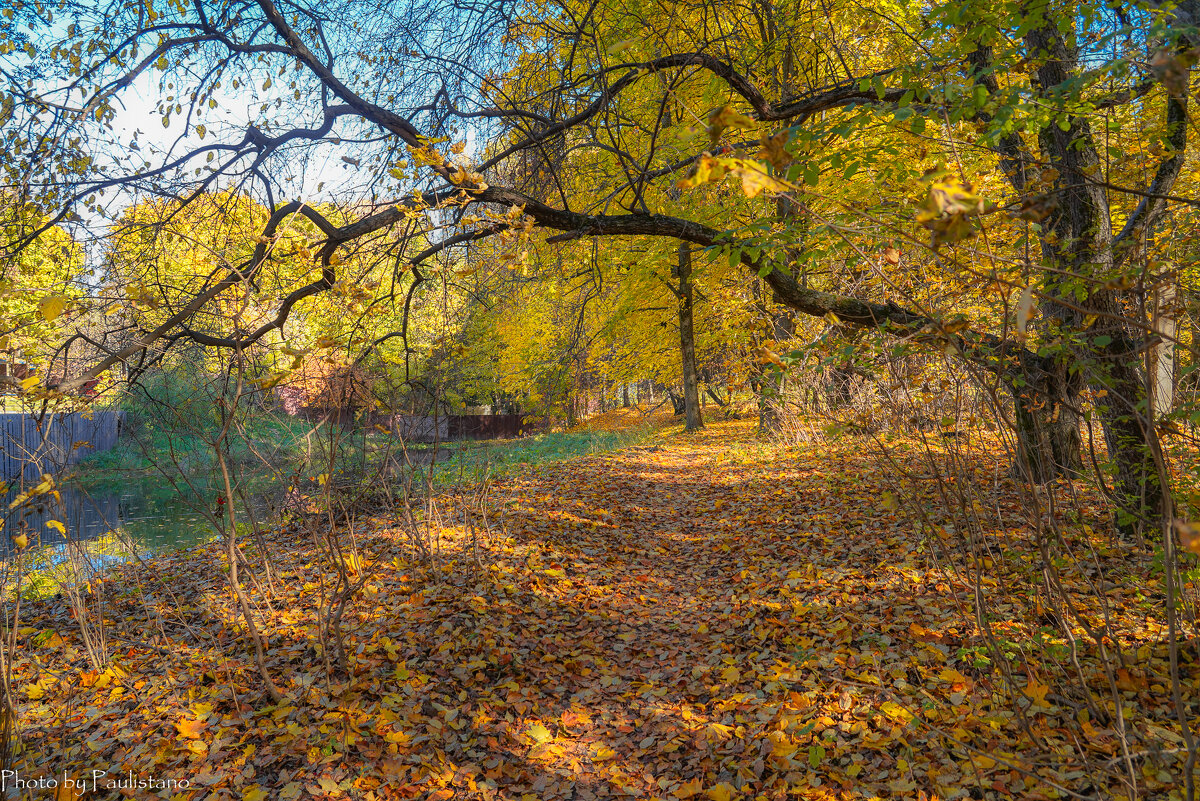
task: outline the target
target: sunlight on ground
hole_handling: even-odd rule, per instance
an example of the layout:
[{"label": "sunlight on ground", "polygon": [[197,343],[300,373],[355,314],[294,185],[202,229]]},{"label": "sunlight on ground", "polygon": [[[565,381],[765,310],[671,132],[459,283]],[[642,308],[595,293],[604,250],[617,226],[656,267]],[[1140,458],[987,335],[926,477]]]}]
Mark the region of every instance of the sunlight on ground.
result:
[{"label": "sunlight on ground", "polygon": [[[507,531],[472,544],[462,528],[444,529],[438,565],[425,569],[410,562],[406,536],[383,519],[360,534],[363,560],[350,566],[364,581],[343,622],[351,675],[326,679],[314,609],[328,601],[330,570],[321,568],[310,536],[292,528],[272,535],[274,593],[255,607],[269,646],[269,668],[287,700],[275,706],[265,697],[224,587],[216,545],[113,574],[103,585],[109,610],[110,672],[91,671],[80,658],[79,632],[61,600],[26,611],[17,673],[25,747],[18,760],[26,771],[84,772],[96,764],[192,781],[177,798],[484,798],[525,799],[625,797],[684,799],[958,797],[977,786],[993,798],[1057,798],[1078,782],[1079,751],[1066,721],[1088,733],[1091,752],[1115,749],[1114,723],[1088,717],[1061,690],[1060,644],[1043,625],[1019,541],[1026,536],[1009,482],[992,486],[987,536],[1015,545],[999,551],[980,590],[996,620],[991,633],[1026,649],[1022,672],[1004,684],[985,658],[984,635],[962,612],[973,603],[966,583],[933,564],[939,543],[951,546],[949,515],[926,484],[910,480],[908,489],[926,502],[924,522],[900,516],[881,491],[883,471],[865,439],[850,436],[781,449],[757,440],[753,420],[734,420],[688,435],[670,428],[648,444],[517,474],[496,486],[494,517]],[[1075,627],[1075,654],[1087,683],[1124,682],[1124,724],[1156,747],[1171,749],[1180,741],[1156,667],[1106,677],[1083,628]],[[1101,558],[1129,566],[1129,580],[1106,591],[1123,649],[1156,654],[1161,634],[1135,596],[1150,583],[1133,552],[1104,538]],[[134,577],[143,590],[176,605],[159,621],[131,588]],[[896,452],[900,467],[919,477],[928,467],[919,457]],[[977,453],[972,467],[993,475],[1002,459]],[[1070,530],[1071,537],[1095,537],[1094,519]],[[1146,787],[1158,787],[1152,760],[1144,760]],[[1045,635],[1043,651],[1019,644]],[[604,425],[636,415],[616,409]]]}]

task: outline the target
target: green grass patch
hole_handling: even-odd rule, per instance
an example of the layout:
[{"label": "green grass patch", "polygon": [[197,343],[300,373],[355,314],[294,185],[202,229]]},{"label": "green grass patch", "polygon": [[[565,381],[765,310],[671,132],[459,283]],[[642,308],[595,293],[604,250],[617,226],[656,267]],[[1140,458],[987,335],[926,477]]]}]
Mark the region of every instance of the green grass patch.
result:
[{"label": "green grass patch", "polygon": [[[82,460],[75,471],[77,482],[89,488],[114,487],[133,478],[162,476],[162,472],[196,475],[211,472],[217,464],[210,442],[219,432],[170,429],[154,421],[133,425],[129,434],[122,436],[115,447]],[[312,430],[312,424],[300,419],[264,416],[246,422],[242,429],[229,436],[229,457],[231,462],[252,472],[271,472],[267,465],[287,468],[306,454],[305,434]]]},{"label": "green grass patch", "polygon": [[513,474],[522,470],[556,463],[575,458],[618,450],[644,442],[654,435],[654,427],[647,425],[617,432],[601,431],[578,431],[547,433],[517,439],[453,443],[449,445],[456,450],[455,456],[438,465],[435,478],[438,482],[456,483],[463,480],[477,480],[485,475],[499,477]]},{"label": "green grass patch", "polygon": [[[337,449],[332,462],[339,482],[377,475],[385,457],[404,462],[401,447],[390,435],[373,430],[347,430],[332,436],[328,427],[293,418],[266,416],[246,421],[240,432],[230,438],[230,459],[239,483],[248,490],[263,489],[298,469],[307,481],[329,469],[329,448]],[[408,444],[409,457],[419,472],[434,461],[434,483],[440,486],[476,482],[485,477],[494,478],[583,456],[614,451],[648,440],[656,428],[648,424],[619,431],[581,430],[540,434],[509,440],[467,441],[439,443],[437,459],[432,459],[432,444]],[[195,483],[209,484],[217,466],[206,433],[172,430],[150,423],[133,426],[131,435],[123,437],[115,448],[82,461],[75,470],[75,481],[88,489],[100,491],[127,487],[129,483],[184,473]],[[162,492],[175,491],[163,481]]]}]

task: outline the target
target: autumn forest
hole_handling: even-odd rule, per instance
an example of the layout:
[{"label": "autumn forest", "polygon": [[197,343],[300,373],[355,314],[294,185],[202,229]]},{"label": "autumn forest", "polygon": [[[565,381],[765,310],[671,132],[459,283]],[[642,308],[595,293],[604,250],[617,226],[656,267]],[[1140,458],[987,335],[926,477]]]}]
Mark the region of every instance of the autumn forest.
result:
[{"label": "autumn forest", "polygon": [[1199,0],[9,0],[0,7],[0,789],[3,799],[408,799],[752,801],[782,799],[1196,799],[1200,767],[1200,309]]}]

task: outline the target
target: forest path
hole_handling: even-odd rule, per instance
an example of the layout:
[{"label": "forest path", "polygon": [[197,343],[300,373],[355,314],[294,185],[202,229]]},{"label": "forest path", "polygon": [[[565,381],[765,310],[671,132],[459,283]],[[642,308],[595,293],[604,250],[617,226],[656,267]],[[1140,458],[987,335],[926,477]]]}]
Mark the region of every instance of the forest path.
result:
[{"label": "forest path", "polygon": [[[968,749],[959,760],[939,747],[914,768],[913,749],[932,734],[908,725],[930,698],[963,694],[974,681],[949,667],[961,640],[955,599],[941,579],[918,565],[919,535],[885,506],[878,464],[859,440],[782,449],[757,442],[750,423],[718,423],[695,435],[677,434],[652,445],[573,461],[501,484],[496,497],[508,499],[504,520],[510,539],[492,554],[503,586],[516,591],[496,609],[513,683],[504,699],[521,722],[503,727],[511,742],[529,749],[515,776],[500,762],[496,780],[521,778],[537,798],[591,798],[631,793],[648,797],[782,797],[790,792],[858,796],[867,770],[875,787],[903,795],[963,780],[963,770],[973,771]],[[898,696],[888,686],[910,678],[917,681]]]},{"label": "forest path", "polygon": [[[190,780],[184,799],[546,799],[649,798],[701,800],[897,797],[1053,798],[1091,786],[1078,749],[1114,754],[1113,729],[1084,721],[1089,740],[1079,744],[1063,721],[1078,713],[1064,697],[1063,664],[1031,646],[1040,625],[1016,493],[999,479],[1005,459],[980,452],[960,461],[978,487],[993,487],[986,509],[1007,524],[981,532],[997,557],[981,585],[996,637],[1026,651],[1006,684],[983,660],[985,640],[972,621],[968,586],[936,568],[931,553],[953,539],[925,537],[899,508],[885,479],[901,470],[916,478],[903,491],[905,509],[919,503],[927,520],[947,520],[919,442],[893,448],[891,468],[872,454],[872,442],[849,435],[782,448],[757,441],[750,423],[735,420],[689,435],[668,427],[642,446],[541,467],[497,482],[490,494],[490,533],[473,541],[462,527],[437,527],[438,557],[431,567],[411,562],[408,535],[386,516],[356,523],[359,554],[352,571],[366,579],[342,621],[350,675],[326,676],[315,612],[332,587],[328,558],[304,532],[285,528],[268,538],[277,584],[272,610],[256,600],[259,627],[268,640],[268,668],[286,699],[270,705],[229,601],[220,544],[118,570],[104,580],[115,668],[90,670],[67,606],[60,601],[29,606],[14,667],[26,746],[17,768],[81,776],[98,769]],[[1152,689],[1157,678],[1124,674],[1143,730],[1172,743],[1167,695]],[[1117,588],[1109,594],[1129,647],[1157,641],[1135,601]],[[1081,667],[1100,693],[1108,679],[1082,644]],[[450,492],[439,501],[448,521],[456,498]]]}]

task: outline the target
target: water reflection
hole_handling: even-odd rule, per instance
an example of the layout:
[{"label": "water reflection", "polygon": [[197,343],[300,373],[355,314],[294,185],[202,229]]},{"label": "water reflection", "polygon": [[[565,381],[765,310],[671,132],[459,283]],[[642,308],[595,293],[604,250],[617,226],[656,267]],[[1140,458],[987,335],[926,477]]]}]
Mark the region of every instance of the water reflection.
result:
[{"label": "water reflection", "polygon": [[[182,495],[160,482],[134,481],[117,488],[88,489],[67,485],[60,487],[58,499],[51,494],[40,496],[33,501],[10,508],[18,493],[11,490],[3,500],[4,536],[0,536],[0,559],[9,559],[14,551],[13,536],[24,532],[28,539],[28,550],[47,563],[56,563],[67,558],[69,551],[85,550],[94,567],[130,560],[134,555],[143,556],[194,546],[212,538],[215,533],[201,511],[201,503],[213,503],[216,493]],[[250,499],[257,513],[266,513],[268,504],[262,495]]]}]

